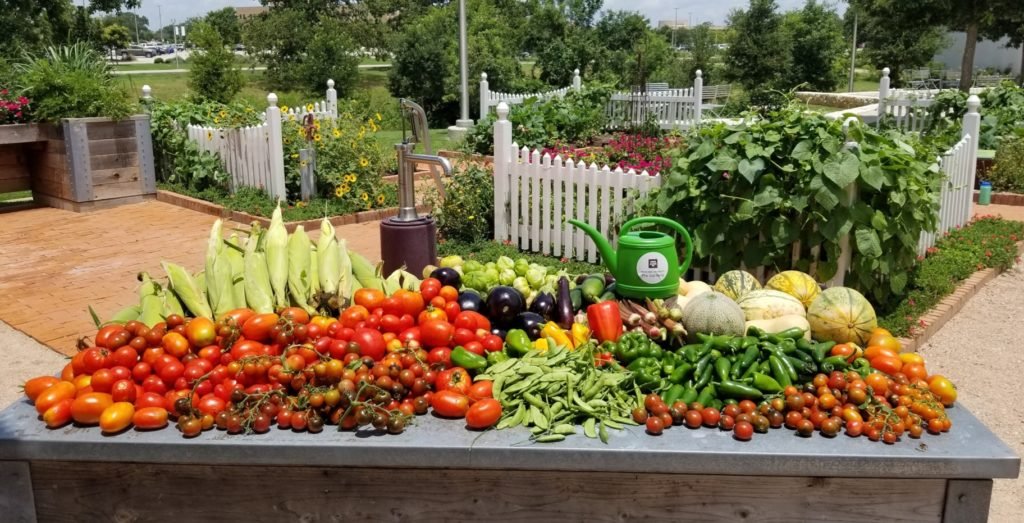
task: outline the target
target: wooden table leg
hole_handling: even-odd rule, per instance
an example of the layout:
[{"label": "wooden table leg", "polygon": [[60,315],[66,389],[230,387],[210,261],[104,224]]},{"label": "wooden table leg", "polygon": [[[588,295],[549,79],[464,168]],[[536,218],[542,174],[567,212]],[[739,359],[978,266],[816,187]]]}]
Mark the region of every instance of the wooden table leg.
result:
[{"label": "wooden table leg", "polygon": [[992,479],[962,480],[951,479],[947,481],[947,485],[943,519],[944,522],[983,523],[988,522],[988,517],[993,483]]},{"label": "wooden table leg", "polygon": [[0,519],[13,523],[33,523],[37,522],[29,463],[24,461],[0,461]]}]

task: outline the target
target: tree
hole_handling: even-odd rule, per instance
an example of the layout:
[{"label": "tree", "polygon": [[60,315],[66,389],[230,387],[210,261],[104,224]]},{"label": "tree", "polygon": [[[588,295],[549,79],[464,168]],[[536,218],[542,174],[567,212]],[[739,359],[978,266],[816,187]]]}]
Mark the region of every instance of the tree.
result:
[{"label": "tree", "polygon": [[996,40],[1004,36],[1009,37],[1009,46],[1014,47],[1019,47],[1021,50],[1021,59],[1018,79],[1018,83],[1024,83],[1024,10],[1010,10],[1006,12],[985,29],[984,36],[989,39]]},{"label": "tree", "polygon": [[153,38],[153,33],[148,26],[149,22],[148,18],[131,12],[117,12],[119,13],[104,16],[100,20],[101,26],[115,25],[120,25],[127,29],[129,33],[129,39],[134,40],[137,34],[140,40],[145,41],[149,40]]},{"label": "tree", "polygon": [[235,65],[234,54],[225,47],[225,42],[214,28],[206,22],[200,22],[193,25],[189,37],[198,48],[190,60],[191,66],[189,73],[188,85],[195,97],[225,103],[230,102],[241,89],[242,83],[240,71]]},{"label": "tree", "polygon": [[227,44],[232,45],[241,42],[241,31],[237,16],[234,8],[227,7],[222,9],[209,12],[205,17],[205,21],[216,31]]},{"label": "tree", "polygon": [[128,28],[119,24],[106,25],[102,30],[100,40],[103,46],[109,49],[121,49],[128,46],[131,41],[131,35]]},{"label": "tree", "polygon": [[[3,45],[0,45],[0,57],[18,57],[24,52],[36,52],[55,44],[68,44],[89,36],[88,40],[93,46],[100,36],[99,31],[93,27],[84,12],[82,17],[77,16],[79,2],[68,0],[6,0],[0,7],[0,32],[4,37]],[[88,13],[113,11],[123,8],[139,7],[139,0],[94,0],[89,3]]]},{"label": "tree", "polygon": [[840,83],[843,74],[842,65],[846,50],[841,18],[827,6],[814,0],[808,0],[801,10],[786,13],[783,20],[783,26],[789,34],[792,44],[792,61],[787,83],[789,87],[806,84],[813,90],[830,92]]},{"label": "tree", "polygon": [[931,0],[919,2],[891,2],[884,0],[850,0],[850,8],[846,11],[844,23],[848,31],[852,32],[853,18],[856,13],[858,20],[858,41],[864,44],[863,57],[877,69],[888,67],[893,85],[901,85],[903,71],[927,65],[943,45],[945,41],[945,29],[932,23],[929,19],[929,6],[920,7]]},{"label": "tree", "polygon": [[765,90],[782,88],[786,76],[791,66],[791,43],[783,27],[782,17],[774,0],[750,0],[748,10],[733,10],[727,18],[731,36],[725,59],[728,77],[742,85],[749,94]]},{"label": "tree", "polygon": [[598,44],[592,66],[593,73],[622,87],[643,87],[654,72],[664,67],[672,58],[674,52],[663,38],[650,28],[649,21],[639,13],[623,11],[607,11],[597,23],[595,29],[595,40]]}]

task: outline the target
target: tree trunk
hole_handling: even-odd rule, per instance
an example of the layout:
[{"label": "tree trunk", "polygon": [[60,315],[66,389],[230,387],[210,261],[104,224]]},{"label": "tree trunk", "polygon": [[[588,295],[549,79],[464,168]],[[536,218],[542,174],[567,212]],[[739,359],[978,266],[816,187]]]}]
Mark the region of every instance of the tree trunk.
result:
[{"label": "tree trunk", "polygon": [[965,44],[961,67],[959,85],[959,89],[965,92],[969,92],[973,80],[972,76],[974,57],[978,38],[979,26],[978,21],[973,21],[967,25]]},{"label": "tree trunk", "polygon": [[1020,67],[1018,73],[1018,85],[1024,85],[1024,41],[1021,44],[1021,58]]}]

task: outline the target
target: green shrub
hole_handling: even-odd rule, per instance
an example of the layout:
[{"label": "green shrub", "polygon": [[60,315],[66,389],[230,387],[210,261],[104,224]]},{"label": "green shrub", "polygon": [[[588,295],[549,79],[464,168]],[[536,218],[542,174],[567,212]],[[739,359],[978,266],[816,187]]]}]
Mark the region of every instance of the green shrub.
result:
[{"label": "green shrub", "polygon": [[153,63],[156,64],[161,64],[165,63],[165,60],[161,57],[155,57]]},{"label": "green shrub", "polygon": [[[979,147],[983,149],[998,149],[1002,138],[1014,135],[1016,129],[1024,128],[1024,88],[1017,86],[1011,81],[1004,81],[1000,85],[986,90],[979,95],[981,106],[981,119]],[[960,138],[963,117],[967,110],[968,94],[958,90],[944,90],[936,96],[936,100],[930,107],[930,117],[928,127],[924,132],[938,142],[948,146],[956,143]]]},{"label": "green shrub", "polygon": [[240,71],[235,65],[234,54],[225,47],[225,43],[212,26],[205,22],[196,22],[190,29],[190,39],[199,47],[192,55],[192,64],[189,74],[188,85],[194,97],[200,100],[209,100],[225,103],[229,102],[241,91],[242,79]]},{"label": "green shrub", "polygon": [[996,154],[995,165],[986,176],[993,186],[993,190],[1020,193],[1024,193],[1024,136],[1014,136],[1002,140]]},{"label": "green shrub", "polygon": [[50,47],[38,54],[25,54],[21,63],[14,64],[17,77],[15,82],[21,94],[32,100],[35,118],[40,121],[56,122],[63,118],[96,117],[124,118],[133,111],[134,106],[112,76],[110,68],[102,55],[84,43],[77,43],[70,46]]},{"label": "green shrub", "polygon": [[446,196],[442,199],[437,196],[430,199],[437,224],[439,236],[447,240],[466,242],[482,241],[492,237],[494,229],[494,204],[493,179],[490,170],[473,165],[466,169],[458,171],[446,184]]}]

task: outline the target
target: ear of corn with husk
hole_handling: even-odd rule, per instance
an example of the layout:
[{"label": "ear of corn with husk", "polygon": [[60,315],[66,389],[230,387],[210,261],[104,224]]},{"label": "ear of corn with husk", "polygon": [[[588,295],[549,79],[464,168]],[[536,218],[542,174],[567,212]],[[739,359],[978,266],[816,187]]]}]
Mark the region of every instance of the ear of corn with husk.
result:
[{"label": "ear of corn with husk", "polygon": [[330,295],[337,295],[341,278],[340,263],[340,253],[334,227],[328,220],[324,219],[321,223],[320,236],[317,243],[318,273],[322,293]]},{"label": "ear of corn with husk", "polygon": [[234,303],[236,307],[246,307],[247,302],[245,297],[244,278],[244,261],[243,252],[238,239],[237,234],[232,234],[223,249],[224,256],[228,259],[231,269],[232,284]]},{"label": "ear of corn with husk", "polygon": [[354,292],[353,285],[354,276],[352,270],[352,264],[347,247],[347,239],[342,239],[338,241],[338,258],[339,262],[338,266],[339,274],[338,296],[343,300],[351,299]]},{"label": "ear of corn with husk", "polygon": [[245,275],[244,280],[247,305],[258,313],[269,313],[274,311],[274,300],[265,253],[261,250],[262,233],[258,225],[254,223],[251,233],[246,245],[244,260]]},{"label": "ear of corn with husk", "polygon": [[173,263],[164,261],[162,265],[168,277],[170,287],[184,305],[195,317],[204,316],[209,318],[213,316],[207,299],[206,294],[191,275],[182,267]]},{"label": "ear of corn with husk", "polygon": [[158,323],[164,320],[164,303],[158,294],[158,286],[150,277],[147,273],[142,273],[138,276],[142,282],[139,289],[140,303],[140,309],[139,320],[148,327],[152,327]]},{"label": "ear of corn with husk", "polygon": [[289,306],[289,295],[287,287],[289,275],[288,266],[289,251],[288,240],[288,233],[283,223],[282,211],[279,202],[273,213],[270,225],[266,233],[265,242],[265,250],[269,276],[275,304],[277,308],[283,308]]},{"label": "ear of corn with husk", "polygon": [[419,289],[420,280],[410,273],[406,271],[403,267],[392,272],[383,282],[384,292],[389,295],[400,289],[414,291]]},{"label": "ear of corn with husk", "polygon": [[231,249],[225,246],[222,236],[222,221],[217,219],[211,229],[208,241],[205,262],[205,274],[207,294],[210,306],[215,315],[219,316],[237,307],[234,294],[233,279],[233,272],[230,259],[226,251]]},{"label": "ear of corn with husk", "polygon": [[310,276],[309,272],[310,262],[311,242],[302,225],[298,225],[288,240],[288,278],[287,285],[290,296],[293,303],[314,315],[315,309],[310,306]]},{"label": "ear of corn with husk", "polygon": [[384,290],[383,278],[381,278],[378,269],[373,266],[365,257],[353,251],[348,251],[351,262],[352,272],[362,288],[367,288],[379,290]]},{"label": "ear of corn with husk", "polygon": [[319,268],[318,253],[316,249],[316,246],[311,243],[310,247],[309,262],[309,296],[314,297],[318,296],[321,291],[319,276]]},{"label": "ear of corn with husk", "polygon": [[168,289],[163,289],[157,292],[163,301],[163,313],[165,317],[174,314],[181,316],[184,316],[184,311],[180,302],[177,298],[174,292],[173,292]]}]

